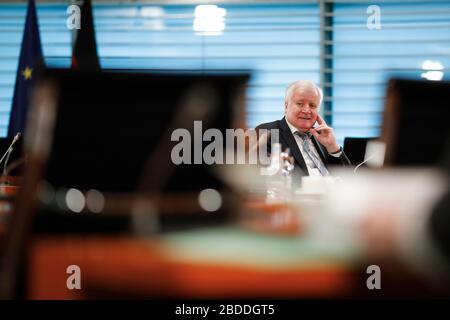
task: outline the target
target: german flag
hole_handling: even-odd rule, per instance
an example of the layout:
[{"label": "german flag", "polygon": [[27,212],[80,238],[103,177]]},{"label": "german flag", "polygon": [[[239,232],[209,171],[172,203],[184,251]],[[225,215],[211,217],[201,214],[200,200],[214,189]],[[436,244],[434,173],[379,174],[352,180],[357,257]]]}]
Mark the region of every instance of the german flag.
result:
[{"label": "german flag", "polygon": [[81,10],[81,22],[80,27],[82,28],[78,30],[72,54],[72,61],[71,65],[72,69],[85,70],[99,70],[101,69],[98,57],[97,50],[93,18],[91,0],[84,0]]}]

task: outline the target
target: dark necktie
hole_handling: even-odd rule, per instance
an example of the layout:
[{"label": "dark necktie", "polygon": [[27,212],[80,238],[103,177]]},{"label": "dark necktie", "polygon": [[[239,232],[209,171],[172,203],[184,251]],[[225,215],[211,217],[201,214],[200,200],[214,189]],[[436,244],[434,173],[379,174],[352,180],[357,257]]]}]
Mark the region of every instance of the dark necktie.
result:
[{"label": "dark necktie", "polygon": [[322,176],[328,176],[329,172],[322,162],[315,154],[311,149],[310,146],[311,133],[306,133],[298,131],[294,132],[296,134],[302,138],[303,144],[302,142],[303,150],[306,154],[311,160],[319,171]]}]

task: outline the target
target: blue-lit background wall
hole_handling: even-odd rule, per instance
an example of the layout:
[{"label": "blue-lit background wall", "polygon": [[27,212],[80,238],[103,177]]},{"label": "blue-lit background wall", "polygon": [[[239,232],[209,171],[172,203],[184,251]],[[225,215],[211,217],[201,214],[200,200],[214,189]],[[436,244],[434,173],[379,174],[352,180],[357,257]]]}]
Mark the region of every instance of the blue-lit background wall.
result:
[{"label": "blue-lit background wall", "polygon": [[[283,114],[284,88],[291,82],[298,79],[309,79],[319,84],[323,72],[332,74],[332,81],[321,85],[332,87],[332,94],[324,98],[332,104],[328,113],[341,143],[345,136],[378,136],[380,129],[385,82],[390,75],[402,75],[420,78],[424,60],[436,61],[442,64],[446,75],[450,66],[450,1],[404,2],[380,2],[382,29],[370,31],[366,26],[368,6],[376,3],[354,4],[341,1],[334,4],[333,13],[321,12],[333,16],[332,28],[333,40],[326,44],[333,47],[332,54],[325,57],[320,55],[321,33],[320,24],[321,6],[317,3],[299,1],[299,3],[267,3],[219,4],[226,10],[225,29],[220,35],[207,36],[196,33],[193,29],[195,5],[107,4],[94,2],[94,19],[102,68],[144,69],[223,70],[247,69],[253,71],[247,94],[247,123],[250,128],[260,123],[281,118]],[[0,8],[0,136],[6,136],[26,7],[24,3],[1,3]],[[48,66],[68,67],[70,63],[72,32],[66,28],[67,3],[48,4],[37,1],[38,16],[45,59]],[[328,70],[320,68],[321,59],[332,59],[332,68]]]},{"label": "blue-lit background wall", "polygon": [[369,4],[377,4],[377,2],[362,4],[339,4],[334,7],[333,40],[333,111],[332,118],[334,127],[338,136],[375,136],[379,135],[384,105],[385,85],[388,79],[393,76],[423,79],[422,74],[427,72],[421,68],[426,60],[443,65],[443,78],[449,78],[450,58],[450,1],[406,1],[399,3],[385,1],[378,4],[381,10],[381,30],[369,30],[366,26],[368,14],[366,12]]}]

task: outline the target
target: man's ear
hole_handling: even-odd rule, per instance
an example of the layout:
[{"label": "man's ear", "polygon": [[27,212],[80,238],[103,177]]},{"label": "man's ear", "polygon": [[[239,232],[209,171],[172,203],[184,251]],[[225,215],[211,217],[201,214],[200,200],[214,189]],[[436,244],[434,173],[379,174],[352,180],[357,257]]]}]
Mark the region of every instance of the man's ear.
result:
[{"label": "man's ear", "polygon": [[286,113],[288,104],[285,100],[284,106],[285,104],[285,109],[284,109]]}]

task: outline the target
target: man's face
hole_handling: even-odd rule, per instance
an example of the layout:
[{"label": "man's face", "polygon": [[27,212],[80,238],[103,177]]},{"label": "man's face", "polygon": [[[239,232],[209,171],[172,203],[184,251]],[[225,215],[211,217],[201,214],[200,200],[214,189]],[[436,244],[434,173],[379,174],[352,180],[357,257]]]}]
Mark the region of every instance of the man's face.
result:
[{"label": "man's face", "polygon": [[288,122],[295,126],[299,130],[305,132],[309,131],[317,120],[317,114],[319,106],[319,102],[320,98],[318,92],[313,88],[295,88],[287,102],[285,102],[285,112]]}]

